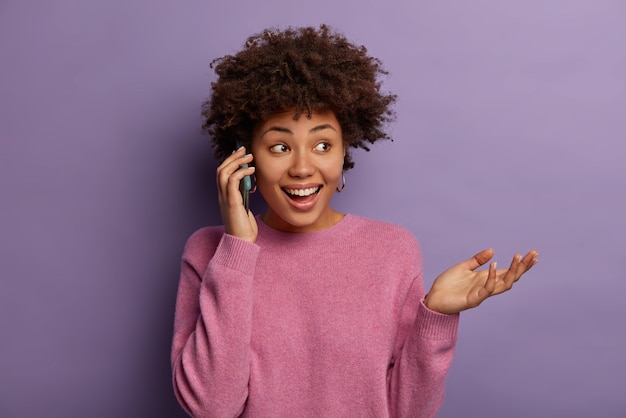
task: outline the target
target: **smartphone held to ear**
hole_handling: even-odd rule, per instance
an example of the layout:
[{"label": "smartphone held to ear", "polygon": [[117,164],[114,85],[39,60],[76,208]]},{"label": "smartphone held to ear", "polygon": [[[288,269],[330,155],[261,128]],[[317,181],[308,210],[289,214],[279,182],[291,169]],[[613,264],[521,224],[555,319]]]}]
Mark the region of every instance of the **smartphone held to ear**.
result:
[{"label": "smartphone held to ear", "polygon": [[[247,212],[249,212],[249,198],[250,192],[252,188],[251,179],[249,175],[245,175],[240,182],[239,189],[241,193],[243,200],[243,204]],[[248,164],[242,164],[240,168],[248,168]],[[241,145],[237,142],[236,149],[239,149]]]}]

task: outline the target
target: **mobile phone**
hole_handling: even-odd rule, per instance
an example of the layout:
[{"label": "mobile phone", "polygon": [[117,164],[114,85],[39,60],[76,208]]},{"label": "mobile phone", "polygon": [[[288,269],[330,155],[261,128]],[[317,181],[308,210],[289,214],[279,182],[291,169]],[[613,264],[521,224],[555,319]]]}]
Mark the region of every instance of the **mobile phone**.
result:
[{"label": "mobile phone", "polygon": [[[249,212],[249,198],[250,192],[252,188],[251,180],[249,175],[245,175],[240,182],[239,189],[243,199],[243,204],[247,212]],[[242,164],[240,168],[248,168],[248,164]],[[236,149],[239,149],[241,145],[238,141],[236,144]]]}]

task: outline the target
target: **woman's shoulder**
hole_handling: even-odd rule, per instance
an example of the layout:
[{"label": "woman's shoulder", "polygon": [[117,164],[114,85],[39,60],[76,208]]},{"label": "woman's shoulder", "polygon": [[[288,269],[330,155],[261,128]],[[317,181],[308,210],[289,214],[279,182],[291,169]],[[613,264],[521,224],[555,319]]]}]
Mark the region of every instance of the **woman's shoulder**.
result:
[{"label": "woman's shoulder", "polygon": [[206,226],[208,227],[203,227],[197,230],[188,238],[183,251],[183,257],[190,257],[194,258],[199,255],[209,255],[213,254],[224,233],[224,226]]},{"label": "woman's shoulder", "polygon": [[397,246],[419,247],[418,241],[412,233],[403,226],[386,221],[378,220],[352,214],[350,215],[356,233],[360,234],[376,241],[378,245],[383,245],[387,244]]},{"label": "woman's shoulder", "polygon": [[374,219],[358,215],[350,214],[350,218],[352,218],[352,223],[362,228],[380,233],[392,234],[396,235],[413,237],[412,233],[407,229],[403,226],[386,221]]}]

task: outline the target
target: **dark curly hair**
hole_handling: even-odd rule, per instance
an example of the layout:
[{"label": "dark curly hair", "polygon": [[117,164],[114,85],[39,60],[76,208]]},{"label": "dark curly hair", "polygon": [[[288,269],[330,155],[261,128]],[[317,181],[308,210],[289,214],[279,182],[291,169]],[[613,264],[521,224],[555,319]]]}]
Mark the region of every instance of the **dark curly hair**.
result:
[{"label": "dark curly hair", "polygon": [[[216,157],[221,160],[227,157],[235,148],[236,143],[249,147],[256,124],[281,111],[295,109],[295,120],[305,113],[309,118],[314,110],[322,111],[329,110],[333,111],[342,128],[343,139],[348,146],[369,150],[367,144],[383,139],[391,139],[383,129],[385,124],[393,120],[395,115],[391,107],[397,95],[381,93],[379,76],[387,74],[379,59],[368,56],[366,47],[353,45],[341,34],[331,31],[328,26],[322,25],[318,28],[310,27],[266,30],[248,38],[243,49],[235,55],[227,55],[215,60],[210,64],[218,76],[218,80],[212,83],[212,97],[202,104],[203,130],[211,136]],[[350,155],[348,151],[343,164],[346,171],[354,166]]]}]

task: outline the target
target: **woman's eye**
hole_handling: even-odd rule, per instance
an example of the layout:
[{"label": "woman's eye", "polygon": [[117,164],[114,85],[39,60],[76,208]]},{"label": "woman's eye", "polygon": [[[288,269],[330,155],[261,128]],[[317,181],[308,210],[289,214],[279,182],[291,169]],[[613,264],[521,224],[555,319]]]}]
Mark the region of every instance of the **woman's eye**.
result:
[{"label": "woman's eye", "polygon": [[330,144],[325,142],[321,142],[323,143],[320,143],[315,146],[315,150],[323,152],[328,151],[330,148]]},{"label": "woman's eye", "polygon": [[270,150],[275,153],[283,153],[287,151],[288,150],[286,145],[282,144],[278,144],[271,147]]}]

